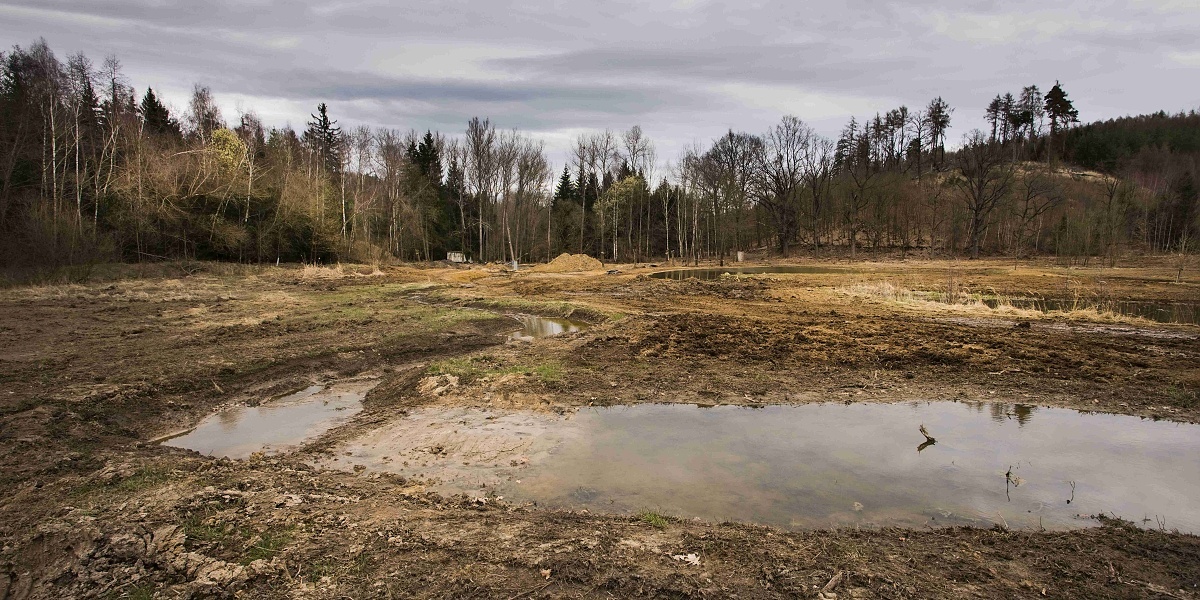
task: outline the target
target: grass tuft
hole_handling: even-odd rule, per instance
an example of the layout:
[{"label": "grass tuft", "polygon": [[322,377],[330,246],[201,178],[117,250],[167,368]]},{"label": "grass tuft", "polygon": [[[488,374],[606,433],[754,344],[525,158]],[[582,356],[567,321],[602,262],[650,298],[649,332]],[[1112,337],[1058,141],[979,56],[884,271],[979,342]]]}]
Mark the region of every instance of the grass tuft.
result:
[{"label": "grass tuft", "polygon": [[245,565],[257,560],[268,560],[278,555],[291,540],[291,534],[289,530],[275,531],[268,530],[259,535],[259,539],[248,547],[240,562]]},{"label": "grass tuft", "polygon": [[670,524],[670,518],[652,511],[646,511],[638,515],[639,520],[648,524],[657,529],[664,529]]},{"label": "grass tuft", "polygon": [[158,486],[170,479],[170,474],[168,470],[158,467],[144,467],[134,472],[131,476],[114,481],[106,482],[89,481],[72,490],[71,495],[76,498],[88,496],[97,493],[131,494]]}]

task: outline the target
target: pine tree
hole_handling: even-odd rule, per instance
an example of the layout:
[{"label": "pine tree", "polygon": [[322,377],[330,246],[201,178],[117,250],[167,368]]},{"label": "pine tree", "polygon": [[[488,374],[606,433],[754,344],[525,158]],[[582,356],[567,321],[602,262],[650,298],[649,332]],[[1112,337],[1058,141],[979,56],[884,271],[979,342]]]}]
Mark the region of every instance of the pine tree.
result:
[{"label": "pine tree", "polygon": [[333,174],[338,173],[341,168],[341,150],[339,142],[341,131],[340,127],[336,126],[337,121],[329,119],[327,105],[321,102],[317,108],[317,113],[310,115],[314,120],[307,123],[308,127],[304,135],[304,141],[309,144],[316,154],[320,164],[326,172]]},{"label": "pine tree", "polygon": [[[1069,127],[1071,123],[1078,122],[1078,113],[1062,88],[1060,83],[1056,80],[1055,84],[1045,97],[1044,111],[1050,120],[1050,128],[1051,148],[1053,145],[1053,141],[1058,138],[1060,133]],[[1047,160],[1052,159],[1053,151],[1049,151]]]},{"label": "pine tree", "polygon": [[430,131],[427,131],[420,143],[412,143],[408,150],[409,158],[418,168],[421,174],[428,178],[430,182],[440,187],[442,183],[443,171],[440,154],[435,141]]},{"label": "pine tree", "polygon": [[1060,83],[1056,80],[1055,84],[1051,90],[1046,94],[1044,108],[1050,119],[1051,131],[1052,136],[1069,127],[1070,123],[1078,123],[1078,112],[1074,107],[1072,101],[1068,99],[1067,94],[1062,88]]},{"label": "pine tree", "polygon": [[835,159],[835,164],[842,166],[849,166],[854,160],[854,153],[859,135],[858,128],[858,124],[856,119],[853,115],[849,122],[843,129],[836,144]]},{"label": "pine tree", "polygon": [[1044,110],[1041,93],[1037,85],[1031,85],[1023,88],[1019,103],[1021,109],[1023,120],[1022,120],[1027,138],[1032,141],[1039,133],[1041,119],[1044,114]]},{"label": "pine tree", "polygon": [[82,83],[82,87],[80,101],[82,108],[79,114],[80,126],[87,131],[94,131],[98,129],[101,121],[101,111],[99,99],[91,82],[90,78],[85,78]]},{"label": "pine tree", "polygon": [[1001,130],[1000,141],[1005,144],[1016,137],[1015,132],[1018,120],[1016,104],[1016,100],[1011,93],[1006,93],[1001,99],[1000,108]]},{"label": "pine tree", "polygon": [[140,104],[140,111],[146,131],[156,135],[167,135],[173,138],[178,138],[182,136],[178,123],[172,118],[168,109],[158,99],[151,88],[147,88],[147,91]]},{"label": "pine tree", "polygon": [[985,119],[989,124],[991,128],[990,138],[993,143],[997,141],[997,136],[1002,112],[1001,108],[1002,104],[1002,98],[998,94],[989,104],[985,112]]},{"label": "pine tree", "polygon": [[943,161],[945,157],[945,134],[950,125],[953,109],[940,96],[931,101],[926,110],[929,121],[931,142],[929,147],[936,161],[939,153]]},{"label": "pine tree", "polygon": [[569,167],[565,166],[556,188],[553,200],[553,204],[556,208],[563,201],[573,200],[575,196],[575,188],[570,174]]}]

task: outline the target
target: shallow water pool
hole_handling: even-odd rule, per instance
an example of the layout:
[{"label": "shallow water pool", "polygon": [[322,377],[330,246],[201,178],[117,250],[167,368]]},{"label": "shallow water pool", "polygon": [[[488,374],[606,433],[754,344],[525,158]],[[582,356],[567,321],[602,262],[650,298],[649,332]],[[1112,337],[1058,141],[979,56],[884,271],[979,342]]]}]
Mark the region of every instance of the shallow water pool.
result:
[{"label": "shallow water pool", "polygon": [[509,315],[522,324],[522,329],[510,334],[509,339],[527,341],[580,331],[586,328],[588,324],[568,319],[527,315]]},{"label": "shallow water pool", "polygon": [[[1194,465],[1200,450],[1200,426],[1020,405],[933,402],[889,404],[823,404],[753,408],[672,404],[583,409],[565,417],[523,411],[423,408],[344,448],[351,456],[340,453],[340,468],[364,467],[435,479],[438,491],[494,494],[547,506],[624,513],[648,510],[676,516],[761,523],[784,527],[969,525],[1059,529],[1094,525],[1093,514],[1115,515],[1151,526],[1200,532],[1200,472]],[[929,446],[917,429],[923,424],[938,442]]]},{"label": "shallow water pool", "polygon": [[362,400],[377,381],[354,381],[336,384],[328,387],[317,385],[277,400],[252,407],[246,406],[235,407],[207,417],[192,430],[164,441],[165,445],[190,449],[206,455],[233,458],[245,458],[256,452],[274,454],[289,451],[333,428],[348,421],[362,409]]}]

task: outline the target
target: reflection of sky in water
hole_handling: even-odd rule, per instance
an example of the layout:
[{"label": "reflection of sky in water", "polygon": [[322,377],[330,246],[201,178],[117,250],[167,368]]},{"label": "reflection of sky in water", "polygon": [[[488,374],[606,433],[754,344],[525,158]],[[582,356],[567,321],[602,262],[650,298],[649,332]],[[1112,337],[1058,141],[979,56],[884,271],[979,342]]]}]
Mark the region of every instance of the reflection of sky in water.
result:
[{"label": "reflection of sky in water", "polygon": [[[1193,461],[1200,448],[1200,427],[1109,415],[1088,415],[1068,410],[999,404],[942,403],[826,405],[753,409],[726,407],[702,409],[689,405],[646,405],[582,410],[566,427],[580,428],[552,456],[521,474],[522,484],[507,483],[501,493],[553,505],[621,511],[653,509],[664,513],[718,520],[752,521],[784,526],[989,524],[1005,520],[1010,526],[1060,528],[1090,524],[1076,515],[1113,514],[1133,520],[1166,516],[1167,527],[1200,532],[1200,474]],[[939,442],[918,452],[922,423]],[[1010,467],[1021,485],[1011,488],[1004,476]]]},{"label": "reflection of sky in water", "polygon": [[523,329],[510,334],[510,338],[517,340],[527,340],[538,339],[582,330],[587,324],[566,319],[523,315],[513,315],[513,318],[521,322]]},{"label": "reflection of sky in water", "polygon": [[237,407],[217,413],[201,421],[196,428],[185,434],[165,441],[165,445],[190,449],[206,455],[245,458],[258,451],[281,451],[315,437],[333,427],[346,421],[361,410],[361,401],[375,382],[354,382],[332,386],[326,390],[323,386],[313,386],[274,402],[252,407]]}]

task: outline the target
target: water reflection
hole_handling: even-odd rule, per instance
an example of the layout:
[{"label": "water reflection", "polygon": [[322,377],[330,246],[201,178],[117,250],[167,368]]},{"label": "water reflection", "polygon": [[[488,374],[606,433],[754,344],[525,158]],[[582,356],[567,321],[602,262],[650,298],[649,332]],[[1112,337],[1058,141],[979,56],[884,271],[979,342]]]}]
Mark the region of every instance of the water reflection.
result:
[{"label": "water reflection", "polygon": [[509,315],[513,318],[521,322],[523,328],[509,335],[509,339],[528,341],[568,333],[580,331],[588,326],[586,323],[560,318],[545,317],[529,315]]},{"label": "water reflection", "polygon": [[1033,413],[1036,412],[1037,408],[1029,405],[1017,404],[1008,405],[1008,404],[993,403],[988,405],[992,420],[998,422],[1016,419],[1019,427],[1023,427],[1031,418]]},{"label": "water reflection", "polygon": [[[1200,474],[1191,462],[1200,448],[1200,427],[1142,420],[1129,416],[1089,415],[1069,410],[1004,404],[971,406],[955,403],[784,406],[770,406],[757,410],[720,406],[701,411],[690,405],[644,405],[585,410],[558,426],[571,432],[556,449],[499,488],[507,497],[555,506],[626,512],[646,510],[717,520],[738,520],[801,528],[845,525],[1006,524],[1013,527],[1067,528],[1090,525],[1087,515],[1106,513],[1137,520],[1146,515],[1166,515],[1172,527],[1200,532]],[[938,437],[937,444],[923,443],[912,453],[920,422]]]},{"label": "water reflection", "polygon": [[347,421],[361,410],[361,403],[367,392],[375,385],[376,381],[357,381],[343,383],[327,387],[316,385],[276,401],[252,407],[242,406],[219,412],[201,421],[196,428],[183,435],[165,440],[164,445],[192,449],[207,455],[235,458],[245,458],[256,452],[277,453],[286,451]]}]

